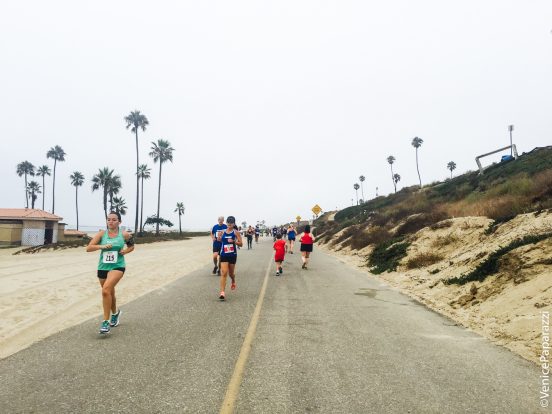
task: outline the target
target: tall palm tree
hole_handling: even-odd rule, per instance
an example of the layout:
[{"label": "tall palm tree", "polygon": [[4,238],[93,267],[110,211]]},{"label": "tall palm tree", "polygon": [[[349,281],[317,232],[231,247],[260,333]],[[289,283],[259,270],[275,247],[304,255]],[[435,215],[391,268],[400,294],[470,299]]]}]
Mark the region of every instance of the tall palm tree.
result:
[{"label": "tall palm tree", "polygon": [[42,210],[44,210],[45,206],[45,196],[46,192],[45,187],[45,177],[46,175],[50,176],[51,175],[51,171],[49,167],[50,166],[44,165],[42,166],[37,168],[37,170],[36,175],[42,177],[43,185],[42,183],[43,194],[42,192],[43,197],[42,204]]},{"label": "tall palm tree", "polygon": [[365,180],[365,176],[362,175],[359,177],[361,189],[361,193],[363,202],[364,202],[363,183]]},{"label": "tall palm tree", "polygon": [[103,188],[103,207],[106,221],[107,219],[107,202],[110,184],[111,180],[113,176],[114,170],[110,170],[107,166],[102,169],[99,169],[97,174],[93,176],[92,181],[93,185],[92,186],[92,191],[100,190],[98,189]]},{"label": "tall palm tree", "polygon": [[160,202],[161,182],[162,170],[162,166],[164,162],[169,161],[173,162],[173,154],[174,148],[171,147],[169,141],[161,139],[159,139],[157,143],[152,142],[151,152],[149,154],[153,159],[155,163],[159,162],[159,176],[158,197],[157,216],[156,231],[156,235],[159,235],[159,224]]},{"label": "tall palm tree", "polygon": [[356,193],[356,201],[357,207],[359,203],[358,200],[358,190],[360,187],[361,186],[357,183],[355,183],[353,187],[355,189]]},{"label": "tall palm tree", "polygon": [[412,146],[415,147],[416,151],[416,163],[419,180],[420,185],[420,189],[422,187],[422,183],[420,174],[419,169],[418,154],[418,150],[421,146],[424,140],[418,137],[414,137],[412,141]]},{"label": "tall palm tree", "polygon": [[180,235],[182,234],[181,225],[181,216],[184,215],[185,209],[184,204],[181,202],[177,202],[176,207],[177,208],[173,211],[176,212],[178,212],[179,218],[179,231]]},{"label": "tall palm tree", "polygon": [[30,207],[29,206],[29,198],[28,185],[27,176],[29,175],[34,176],[35,174],[35,167],[33,164],[28,161],[23,161],[17,165],[16,172],[20,178],[23,174],[25,178],[25,190],[26,204],[26,208]]},{"label": "tall palm tree", "polygon": [[127,211],[126,201],[123,198],[119,197],[114,197],[113,199],[113,203],[111,208],[116,212],[117,212],[122,215],[125,215]]},{"label": "tall palm tree", "polygon": [[390,165],[391,169],[391,175],[394,187],[394,188],[395,194],[397,190],[396,187],[396,183],[394,179],[393,164],[395,161],[396,160],[394,156],[390,155],[389,157],[388,155],[387,161]]},{"label": "tall palm tree", "polygon": [[393,177],[393,181],[396,188],[396,184],[401,180],[401,176],[400,175],[395,173]]},{"label": "tall palm tree", "polygon": [[135,234],[138,227],[139,201],[139,185],[140,177],[138,176],[139,168],[139,160],[138,137],[138,130],[142,129],[144,132],[149,124],[147,117],[139,111],[135,110],[130,112],[124,119],[126,123],[126,128],[131,130],[135,135],[136,153],[136,173],[137,177],[136,186],[136,208],[135,223],[134,228]]},{"label": "tall palm tree", "polygon": [[54,159],[53,180],[53,188],[52,215],[55,211],[55,191],[56,169],[57,163],[58,161],[62,162],[65,161],[65,156],[66,154],[62,148],[58,145],[54,146],[47,153],[47,158],[51,158]]},{"label": "tall palm tree", "polygon": [[447,169],[449,169],[451,173],[451,179],[453,178],[452,174],[453,170],[457,169],[455,168],[457,167],[455,162],[454,161],[450,161],[447,165]]},{"label": "tall palm tree", "polygon": [[79,229],[79,225],[78,204],[78,187],[82,186],[84,182],[84,177],[82,173],[78,171],[75,171],[74,173],[70,175],[71,183],[75,187],[76,205],[76,214],[77,228],[77,232]]},{"label": "tall palm tree", "polygon": [[31,208],[34,209],[35,202],[37,198],[37,194],[41,193],[40,188],[41,188],[39,184],[35,181],[34,180],[29,182],[28,187],[28,193],[30,194],[31,200],[32,205]]},{"label": "tall palm tree", "polygon": [[148,166],[147,164],[141,164],[138,169],[138,173],[137,174],[139,178],[141,181],[141,187],[140,192],[141,196],[140,215],[140,233],[138,234],[142,234],[143,230],[143,209],[144,193],[143,189],[144,179],[148,180],[151,176],[151,170]]}]

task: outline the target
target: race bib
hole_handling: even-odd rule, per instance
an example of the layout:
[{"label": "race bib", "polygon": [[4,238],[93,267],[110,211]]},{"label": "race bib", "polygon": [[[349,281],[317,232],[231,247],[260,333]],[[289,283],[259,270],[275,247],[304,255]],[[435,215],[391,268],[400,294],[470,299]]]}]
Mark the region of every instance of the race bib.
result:
[{"label": "race bib", "polygon": [[117,262],[118,258],[118,252],[116,251],[105,251],[107,252],[103,252],[102,258],[103,263],[108,264],[113,264]]},{"label": "race bib", "polygon": [[232,244],[227,244],[229,245],[224,245],[223,249],[225,254],[233,254],[235,252],[234,245]]}]

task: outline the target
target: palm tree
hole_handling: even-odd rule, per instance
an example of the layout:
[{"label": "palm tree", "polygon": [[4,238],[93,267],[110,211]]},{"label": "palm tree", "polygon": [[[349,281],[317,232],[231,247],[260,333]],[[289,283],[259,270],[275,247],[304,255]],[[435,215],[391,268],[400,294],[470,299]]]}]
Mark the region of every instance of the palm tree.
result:
[{"label": "palm tree", "polygon": [[71,183],[75,187],[76,205],[76,214],[77,228],[77,232],[79,229],[79,225],[78,204],[78,187],[82,186],[84,182],[84,177],[82,173],[78,171],[75,171],[74,173],[70,175]]},{"label": "palm tree", "polygon": [[453,178],[452,175],[453,170],[457,169],[455,168],[457,167],[455,162],[454,161],[450,161],[447,165],[447,169],[449,169],[451,173],[451,179]]},{"label": "palm tree", "polygon": [[157,143],[152,142],[151,152],[149,154],[153,159],[155,163],[159,162],[160,167],[159,172],[158,200],[157,212],[156,235],[159,235],[159,224],[160,202],[161,181],[162,171],[162,166],[164,162],[169,161],[173,162],[173,154],[174,148],[171,147],[169,141],[161,139],[159,139]]},{"label": "palm tree", "polygon": [[42,177],[43,185],[42,183],[43,195],[42,206],[42,210],[44,210],[45,206],[45,192],[46,194],[45,185],[45,177],[46,175],[50,176],[51,175],[51,171],[49,167],[50,166],[44,165],[42,166],[37,168],[37,170],[36,175]]},{"label": "palm tree", "polygon": [[65,157],[66,153],[64,151],[60,146],[56,145],[56,146],[51,148],[47,153],[47,158],[51,158],[54,159],[53,180],[53,190],[52,213],[56,212],[55,211],[55,190],[56,168],[58,161],[62,162],[65,161]]},{"label": "palm tree", "polygon": [[420,188],[422,187],[421,176],[420,177],[418,158],[418,150],[421,145],[422,145],[423,141],[424,140],[418,137],[414,137],[412,141],[412,146],[415,147],[416,151],[416,161],[418,176],[419,176]]},{"label": "palm tree", "polygon": [[127,211],[126,201],[120,197],[114,197],[112,201],[113,201],[113,203],[111,207],[114,211],[122,215],[125,215]]},{"label": "palm tree", "polygon": [[174,212],[178,212],[179,218],[179,233],[182,234],[181,225],[181,216],[184,215],[185,209],[184,204],[181,202],[177,202],[176,208],[174,211]]},{"label": "palm tree", "polygon": [[143,209],[144,193],[143,189],[144,179],[148,180],[151,176],[151,169],[146,165],[148,164],[141,164],[138,169],[138,173],[137,174],[141,181],[141,187],[140,192],[141,196],[140,217],[140,235],[143,231]]},{"label": "palm tree", "polygon": [[394,174],[393,179],[393,181],[396,189],[396,184],[401,180],[401,176],[398,174]]},{"label": "palm tree", "polygon": [[28,193],[30,193],[32,206],[30,207],[34,210],[34,205],[37,198],[37,194],[41,193],[40,188],[41,188],[39,184],[35,181],[31,181],[28,185]]},{"label": "palm tree", "polygon": [[35,167],[33,164],[28,161],[23,161],[17,165],[17,167],[16,171],[19,177],[23,176],[24,174],[25,178],[25,189],[26,203],[26,207],[27,209],[29,205],[28,200],[29,202],[29,197],[27,177],[29,175],[34,176],[35,174],[35,170],[34,172]]},{"label": "palm tree", "polygon": [[361,186],[357,183],[355,183],[353,187],[355,189],[356,193],[356,201],[357,207],[359,203],[358,200],[358,190],[360,187]]},{"label": "palm tree", "polygon": [[396,160],[394,156],[390,155],[389,157],[388,155],[387,161],[390,165],[391,169],[391,175],[394,187],[394,188],[395,194],[397,190],[396,187],[396,183],[394,179],[393,164],[395,161]]},{"label": "palm tree", "polygon": [[122,186],[121,180],[119,175],[115,175],[110,178],[110,179],[108,183],[108,190],[109,198],[110,210],[111,212],[114,208],[113,209],[114,202],[114,196],[118,194]]},{"label": "palm tree", "polygon": [[362,174],[359,178],[360,182],[361,190],[362,200],[364,201],[363,184],[364,180],[365,182],[365,178]]},{"label": "palm tree", "polygon": [[99,169],[97,174],[93,176],[92,180],[93,184],[92,187],[92,191],[98,190],[99,188],[103,188],[103,207],[106,221],[107,219],[107,199],[109,191],[111,181],[113,177],[114,170],[110,170],[107,166],[102,169]]},{"label": "palm tree", "polygon": [[147,126],[150,124],[146,116],[142,114],[137,110],[129,112],[131,113],[124,118],[126,125],[127,129],[131,128],[131,132],[135,133],[136,153],[136,173],[137,177],[136,186],[136,207],[135,224],[134,228],[135,232],[138,227],[139,201],[139,184],[140,178],[138,174],[139,172],[139,161],[138,138],[138,130],[141,129],[145,131]]}]

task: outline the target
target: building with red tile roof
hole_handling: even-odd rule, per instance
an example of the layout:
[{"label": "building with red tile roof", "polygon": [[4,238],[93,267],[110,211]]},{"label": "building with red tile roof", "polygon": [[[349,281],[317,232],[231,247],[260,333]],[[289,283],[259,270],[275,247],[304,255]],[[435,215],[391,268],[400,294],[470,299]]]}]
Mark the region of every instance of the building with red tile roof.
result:
[{"label": "building with red tile roof", "polygon": [[9,245],[35,246],[39,245],[57,243],[58,240],[63,240],[63,234],[64,224],[60,222],[63,218],[43,210],[23,208],[0,208],[0,244]]}]

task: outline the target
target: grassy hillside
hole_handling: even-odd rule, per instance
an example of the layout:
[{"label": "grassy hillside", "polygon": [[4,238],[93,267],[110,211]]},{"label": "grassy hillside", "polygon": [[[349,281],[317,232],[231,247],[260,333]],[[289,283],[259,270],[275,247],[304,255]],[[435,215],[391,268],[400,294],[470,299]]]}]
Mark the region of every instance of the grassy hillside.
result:
[{"label": "grassy hillside", "polygon": [[519,214],[552,208],[552,146],[536,149],[519,157],[519,159],[491,165],[482,176],[479,172],[470,172],[448,180],[427,185],[421,189],[417,186],[405,188],[395,194],[379,197],[358,206],[352,206],[337,212],[331,221],[326,214],[316,221],[316,233],[321,241],[333,244],[341,243],[354,249],[361,249],[369,245],[392,245],[394,241],[402,241],[408,236],[425,227],[435,226],[449,218],[476,216],[483,216],[495,220],[488,230],[491,233],[497,224],[507,222]]}]

